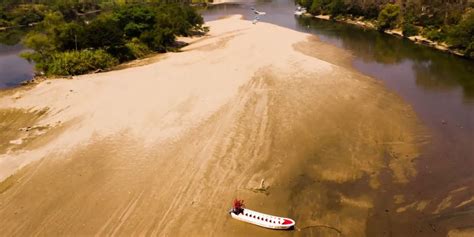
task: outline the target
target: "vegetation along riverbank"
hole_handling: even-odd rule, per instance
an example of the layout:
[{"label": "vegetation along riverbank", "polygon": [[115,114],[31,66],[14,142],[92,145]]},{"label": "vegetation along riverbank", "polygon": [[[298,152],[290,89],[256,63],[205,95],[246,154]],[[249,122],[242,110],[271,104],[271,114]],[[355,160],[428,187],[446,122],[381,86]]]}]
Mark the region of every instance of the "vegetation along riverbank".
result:
[{"label": "vegetation along riverbank", "polygon": [[189,36],[203,31],[203,19],[193,8],[186,4],[170,3],[159,1],[151,1],[129,4],[121,3],[121,1],[86,1],[82,2],[44,1],[37,3],[20,4],[20,1],[11,0],[1,3],[0,27],[7,28],[18,26],[36,25],[23,36],[11,36],[11,34],[3,34],[4,38],[12,37],[22,39],[24,45],[32,50],[21,55],[35,64],[37,71],[48,76],[57,75],[76,75],[109,68],[120,63],[143,57],[154,52],[165,52],[178,46],[175,41],[177,36]]},{"label": "vegetation along riverbank", "polygon": [[308,13],[322,19],[330,19],[375,29],[394,35],[405,37],[415,42],[427,45],[438,49],[444,51],[474,59],[474,1],[470,0],[449,1],[401,0],[364,1],[356,0],[296,0],[296,3],[308,9]]}]

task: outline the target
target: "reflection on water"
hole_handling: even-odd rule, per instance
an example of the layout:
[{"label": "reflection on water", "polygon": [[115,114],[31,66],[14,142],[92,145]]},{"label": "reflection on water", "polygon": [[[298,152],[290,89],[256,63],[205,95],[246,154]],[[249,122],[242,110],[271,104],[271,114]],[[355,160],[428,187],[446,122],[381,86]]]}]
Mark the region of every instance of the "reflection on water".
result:
[{"label": "reflection on water", "polygon": [[21,29],[16,29],[4,31],[0,31],[0,89],[5,88],[18,86],[21,82],[27,80],[32,79],[33,75],[33,65],[29,63],[25,60],[19,56],[20,52],[24,49],[20,43],[21,39],[27,32],[27,28],[23,28]]},{"label": "reflection on water", "polygon": [[0,44],[0,89],[3,88],[13,87],[19,85],[23,81],[27,80],[32,79],[33,75],[33,65],[26,60],[20,57],[19,54],[24,48],[19,44],[11,46]]},{"label": "reflection on water", "polygon": [[299,18],[298,21],[301,25],[309,26],[312,32],[318,35],[323,35],[322,40],[330,42],[337,42],[339,46],[351,50],[357,57],[355,64],[359,69],[371,63],[375,63],[388,66],[393,65],[405,65],[404,69],[406,77],[413,73],[416,80],[416,84],[424,89],[431,90],[438,90],[455,89],[461,87],[466,98],[474,98],[474,62],[460,57],[439,52],[433,49],[414,44],[410,40],[401,39],[371,30],[366,30],[345,24],[309,18]]}]

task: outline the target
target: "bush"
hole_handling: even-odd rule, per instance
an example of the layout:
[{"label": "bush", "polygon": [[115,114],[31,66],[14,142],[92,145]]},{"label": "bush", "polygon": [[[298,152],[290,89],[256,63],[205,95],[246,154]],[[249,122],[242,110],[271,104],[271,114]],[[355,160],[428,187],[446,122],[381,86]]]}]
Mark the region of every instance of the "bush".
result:
[{"label": "bush", "polygon": [[365,9],[364,14],[364,16],[369,19],[376,19],[380,13],[380,11],[379,7],[375,4],[371,4]]},{"label": "bush", "polygon": [[175,40],[175,36],[172,29],[166,28],[158,28],[152,31],[145,32],[141,35],[140,40],[144,43],[151,49],[160,52],[165,52],[167,47],[171,45],[174,41]]},{"label": "bush", "polygon": [[317,0],[297,0],[297,3],[301,6],[307,8],[305,9],[310,9],[312,5],[313,3],[314,5],[314,1],[319,1]]},{"label": "bush", "polygon": [[418,34],[419,32],[418,28],[414,25],[410,23],[404,23],[402,27],[402,33],[404,37],[408,37],[413,36]]},{"label": "bush", "polygon": [[51,43],[51,38],[47,34],[35,32],[31,32],[26,35],[26,36],[23,41],[23,46],[24,44],[27,48],[32,49],[36,52],[42,55],[46,56],[52,53],[56,49],[55,45]]},{"label": "bush", "polygon": [[436,41],[443,41],[446,39],[446,35],[442,30],[435,27],[427,27],[423,32],[423,36],[429,39],[429,40]]},{"label": "bush", "polygon": [[400,11],[400,6],[396,4],[390,4],[390,3],[385,5],[385,6],[379,14],[378,19],[377,17],[378,25],[378,29],[382,31],[387,29],[391,29],[395,27],[397,24],[398,18]]},{"label": "bush", "polygon": [[308,8],[307,8],[310,13],[316,15],[322,14],[321,13],[322,5],[322,1],[320,0],[313,0],[311,6]]},{"label": "bush", "polygon": [[85,28],[85,34],[87,38],[85,43],[88,47],[96,49],[112,47],[113,46],[117,47],[125,44],[124,34],[123,30],[119,27],[119,21],[111,14],[103,14],[98,17],[89,23]]},{"label": "bush", "polygon": [[130,5],[132,6],[127,6],[120,8],[114,12],[114,16],[118,19],[120,27],[124,29],[125,35],[129,38],[139,37],[143,32],[147,31],[152,30],[156,23],[155,12],[153,12],[153,9],[144,5]]},{"label": "bush", "polygon": [[466,50],[466,54],[472,54],[474,51],[474,9],[465,14],[460,22],[449,31],[447,39],[448,43],[454,47]]},{"label": "bush", "polygon": [[42,21],[44,17],[44,15],[40,10],[42,9],[37,9],[33,6],[30,6],[26,5],[24,6],[15,8],[11,13],[12,23],[12,25],[27,25],[31,23],[34,23]]},{"label": "bush", "polygon": [[352,2],[347,5],[347,13],[352,15],[353,16],[364,16],[364,11],[360,5]]},{"label": "bush", "polygon": [[343,0],[333,0],[328,6],[329,13],[334,17],[345,13],[346,11],[346,6]]},{"label": "bush", "polygon": [[128,49],[131,55],[134,59],[141,58],[151,53],[151,51],[146,45],[136,38],[133,38],[131,42],[127,43],[126,46]]},{"label": "bush", "polygon": [[85,31],[83,26],[75,22],[71,22],[66,24],[60,25],[54,28],[55,33],[54,36],[57,47],[59,50],[64,51],[75,50],[82,49],[86,47],[86,40]]},{"label": "bush", "polygon": [[56,53],[52,56],[52,59],[48,62],[46,74],[49,75],[75,75],[82,74],[100,69],[105,69],[113,66],[118,64],[118,60],[107,53],[103,50],[84,50],[82,51],[72,51]]}]

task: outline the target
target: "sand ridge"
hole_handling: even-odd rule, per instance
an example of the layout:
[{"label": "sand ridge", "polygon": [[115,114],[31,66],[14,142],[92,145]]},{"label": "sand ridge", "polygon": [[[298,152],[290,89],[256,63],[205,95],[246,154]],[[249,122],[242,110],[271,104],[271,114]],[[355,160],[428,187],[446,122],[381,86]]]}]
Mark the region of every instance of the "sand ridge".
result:
[{"label": "sand ridge", "polygon": [[[302,226],[317,225],[329,226],[351,236],[365,236],[365,222],[373,203],[375,192],[380,186],[381,176],[387,169],[393,171],[393,183],[404,183],[417,174],[412,162],[418,155],[418,125],[413,111],[398,98],[372,79],[345,68],[322,60],[312,54],[304,54],[297,50],[299,43],[308,41],[308,35],[265,23],[254,24],[234,16],[207,23],[212,29],[207,37],[196,39],[180,53],[171,53],[159,61],[148,65],[103,73],[76,77],[72,80],[51,80],[16,95],[7,94],[0,98],[0,109],[47,110],[47,114],[34,123],[55,124],[62,129],[36,147],[29,146],[0,155],[0,178],[8,180],[0,195],[0,223],[5,234],[14,235],[38,234],[43,235],[117,235],[196,236],[242,236],[297,235],[306,231],[332,236],[335,230],[320,228],[289,232],[274,232],[232,221],[226,214],[230,201],[237,196],[245,199],[250,208],[278,215],[289,215]],[[334,49],[318,43],[317,49],[335,56]],[[263,178],[268,186],[266,192],[255,191]],[[361,186],[356,191],[348,191],[347,185]],[[34,203],[26,197],[35,197]],[[21,167],[21,171],[12,176]]]}]

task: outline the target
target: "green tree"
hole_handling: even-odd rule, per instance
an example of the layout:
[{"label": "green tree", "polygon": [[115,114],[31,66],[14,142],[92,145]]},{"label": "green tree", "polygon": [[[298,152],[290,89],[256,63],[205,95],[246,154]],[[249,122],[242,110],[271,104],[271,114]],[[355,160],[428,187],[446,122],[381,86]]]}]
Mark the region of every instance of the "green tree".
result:
[{"label": "green tree", "polygon": [[126,36],[130,39],[135,38],[140,36],[143,32],[151,30],[155,27],[156,21],[156,15],[152,8],[148,7],[144,5],[134,5],[130,6],[126,6],[118,9],[113,15],[118,19],[119,26],[123,29]]},{"label": "green tree", "polygon": [[103,48],[107,49],[113,47],[120,47],[125,44],[124,33],[123,29],[119,26],[119,20],[111,14],[103,14],[98,17],[85,26],[86,43],[87,47],[98,49]]},{"label": "green tree", "polygon": [[55,34],[54,33],[55,42],[57,42],[57,48],[62,51],[75,50],[79,50],[85,48],[87,45],[87,41],[84,26],[80,24],[75,22],[64,24],[54,28]]},{"label": "green tree", "polygon": [[328,5],[329,13],[333,16],[335,16],[343,14],[346,12],[346,6],[344,2],[344,0],[332,0],[330,4]]},{"label": "green tree", "polygon": [[299,5],[306,8],[306,9],[310,9],[312,5],[315,0],[299,0],[297,1]]},{"label": "green tree", "polygon": [[318,15],[322,13],[322,9],[323,5],[322,4],[322,0],[313,0],[311,5],[308,9],[311,14],[313,14]]},{"label": "green tree", "polygon": [[23,44],[27,47],[34,50],[33,52],[26,52],[20,55],[29,61],[33,61],[36,63],[35,66],[39,71],[48,72],[48,61],[50,60],[51,56],[55,51],[54,43],[52,45],[50,38],[46,34],[42,33],[34,32],[30,32],[23,41]]},{"label": "green tree", "polygon": [[464,50],[466,55],[474,59],[474,9],[465,14],[460,22],[449,31],[447,40],[449,44],[450,44],[454,47]]},{"label": "green tree", "polygon": [[402,33],[404,37],[408,37],[413,36],[418,34],[418,28],[414,25],[410,23],[406,22],[405,22],[402,27]]},{"label": "green tree", "polygon": [[381,11],[377,19],[378,23],[378,29],[383,31],[384,30],[393,28],[397,25],[398,21],[398,17],[400,13],[400,6],[396,4],[390,4],[390,3],[385,5],[385,6]]},{"label": "green tree", "polygon": [[[34,51],[22,54],[24,57],[35,62],[37,69],[42,71],[49,75],[75,75],[109,67],[117,63],[145,56],[152,51],[164,52],[172,47],[177,35],[190,35],[197,31],[202,31],[203,19],[194,8],[184,4],[166,3],[156,0],[141,1],[137,0],[135,4],[117,3],[101,5],[102,0],[63,1],[59,0],[37,0],[51,3],[48,11],[44,11],[44,18],[37,28],[25,37],[24,44]],[[86,15],[86,11],[97,9],[101,6],[107,6],[97,14]],[[0,14],[1,19],[8,19],[7,14]]]}]

